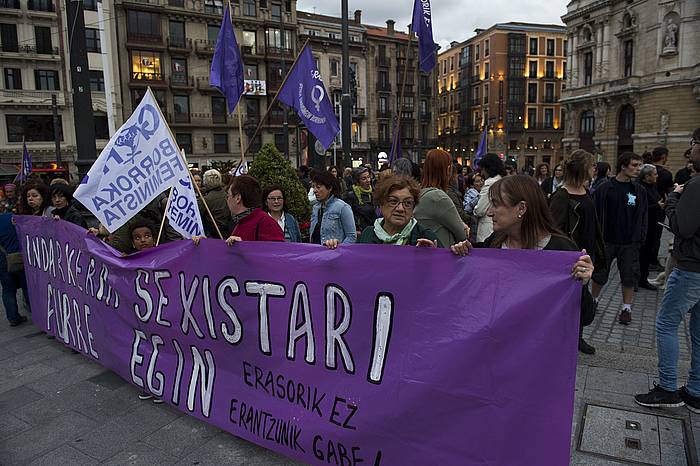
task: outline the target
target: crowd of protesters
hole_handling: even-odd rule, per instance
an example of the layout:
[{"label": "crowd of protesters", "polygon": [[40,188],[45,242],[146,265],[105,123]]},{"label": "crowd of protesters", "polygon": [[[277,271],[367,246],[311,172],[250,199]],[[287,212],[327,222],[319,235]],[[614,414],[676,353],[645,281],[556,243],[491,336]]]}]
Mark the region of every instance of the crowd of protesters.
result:
[{"label": "crowd of protesters", "polygon": [[[700,199],[694,177],[700,170],[699,130],[685,155],[689,162],[674,177],[665,167],[669,151],[660,146],[645,156],[626,151],[617,158],[614,175],[610,164],[596,161],[592,154],[578,149],[551,169],[546,163],[519,173],[513,164],[504,162],[497,154],[488,153],[479,161],[478,170],[456,164],[448,153],[439,149],[428,150],[422,167],[404,158],[375,172],[369,166],[342,169],[334,166],[321,170],[299,169],[299,181],[307,191],[312,213],[308,232],[299,228],[306,219],[296,219],[288,210],[287,192],[279,185],[263,186],[250,175],[230,177],[215,170],[192,174],[201,192],[199,201],[206,237],[224,239],[229,246],[242,241],[308,242],[334,249],[352,243],[363,243],[451,249],[456,255],[466,255],[472,247],[583,251],[571,274],[582,282],[581,328],[594,320],[598,297],[606,284],[612,263],[616,260],[622,286],[622,304],[617,321],[626,326],[633,320],[634,293],[640,288],[654,290],[669,280],[663,309],[674,309],[658,315],[664,343],[659,345],[667,373],[659,390],[647,396],[656,398],[675,391],[675,377],[670,368],[677,357],[677,341],[673,342],[673,327],[678,325],[680,307],[700,312],[700,292],[679,299],[683,281],[692,281],[700,291],[700,233],[697,213],[689,214],[683,184],[693,185],[692,195]],[[72,197],[72,189],[64,180],[55,180],[49,185],[34,179],[20,186],[5,184],[0,202],[0,271],[4,303],[10,325],[16,326],[27,320],[18,311],[16,292],[23,288],[26,301],[26,280],[15,264],[19,246],[11,219],[12,214],[43,216],[72,222],[103,238],[125,256],[181,237],[163,220],[168,195],[162,194],[111,235]],[[666,218],[676,237],[665,269],[658,259],[663,225]],[[697,398],[700,411],[700,374],[685,395],[685,400]],[[596,351],[579,334],[579,350],[590,355]],[[700,344],[693,365],[696,375],[700,373]],[[662,272],[653,282],[648,279],[650,271]]]}]

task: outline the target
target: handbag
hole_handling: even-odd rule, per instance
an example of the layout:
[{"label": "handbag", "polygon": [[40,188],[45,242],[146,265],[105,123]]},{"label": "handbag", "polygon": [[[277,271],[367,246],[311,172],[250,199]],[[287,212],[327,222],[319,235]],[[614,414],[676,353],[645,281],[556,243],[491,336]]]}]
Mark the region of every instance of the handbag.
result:
[{"label": "handbag", "polygon": [[23,256],[21,252],[8,253],[1,245],[0,250],[6,256],[7,266],[7,272],[12,273],[20,272],[24,271],[24,265]]}]

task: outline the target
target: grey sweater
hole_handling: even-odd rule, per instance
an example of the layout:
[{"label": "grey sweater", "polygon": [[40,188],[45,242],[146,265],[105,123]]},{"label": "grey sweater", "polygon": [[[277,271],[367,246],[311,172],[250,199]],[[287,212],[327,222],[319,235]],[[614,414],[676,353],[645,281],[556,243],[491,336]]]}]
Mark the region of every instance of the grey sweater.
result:
[{"label": "grey sweater", "polygon": [[425,188],[421,190],[420,200],[414,211],[414,216],[421,224],[434,232],[440,241],[443,247],[449,247],[457,242],[465,241],[466,237],[463,223],[458,213],[454,204],[448,195],[443,191],[437,188]]},{"label": "grey sweater", "polygon": [[682,270],[692,272],[700,272],[700,177],[695,177],[686,183],[682,194],[674,193],[668,194],[666,212],[671,230],[675,236],[673,250],[673,256],[678,262],[677,267]]}]

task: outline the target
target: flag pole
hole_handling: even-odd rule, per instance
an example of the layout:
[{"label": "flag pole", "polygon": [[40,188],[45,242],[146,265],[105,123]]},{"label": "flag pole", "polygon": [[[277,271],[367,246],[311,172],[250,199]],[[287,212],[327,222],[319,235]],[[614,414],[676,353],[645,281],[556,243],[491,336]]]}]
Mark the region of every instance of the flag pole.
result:
[{"label": "flag pole", "polygon": [[[238,126],[239,138],[241,153],[241,159],[239,163],[239,166],[244,162],[245,158],[245,149],[244,144],[242,122],[241,107],[241,103],[243,96],[242,94],[237,103],[236,108],[237,106]],[[230,0],[227,1],[230,15],[229,15],[232,26],[233,26],[233,13],[232,6]],[[239,55],[242,56],[242,54],[239,45]]]},{"label": "flag pole", "polygon": [[[177,151],[193,185],[201,199],[210,218],[211,219],[220,238],[224,239],[212,214],[207,203],[203,196],[199,187],[196,183],[190,170],[189,170],[187,161],[182,151],[178,145]],[[161,110],[159,105],[156,105],[157,110],[162,121],[166,122],[166,126],[171,138],[177,146],[177,141]],[[149,86],[146,91],[152,94],[151,86]]]},{"label": "flag pole", "polygon": [[164,227],[165,222],[167,215],[168,210],[172,199],[173,189],[171,186],[167,201],[165,211],[162,218],[158,234],[156,241],[156,246],[158,246],[160,242],[161,237]]},{"label": "flag pole", "polygon": [[276,102],[280,91],[284,86],[289,76],[294,69],[302,53],[307,46],[310,40],[311,39],[307,38],[299,52],[293,63],[279,87],[273,99],[264,114],[261,118],[259,123],[255,131],[249,141],[243,154],[243,158],[252,145],[262,126],[267,116]]},{"label": "flag pole", "polygon": [[395,123],[395,130],[392,143],[392,152],[390,155],[390,161],[393,162],[394,153],[393,152],[396,147],[397,141],[400,137],[401,114],[403,109],[403,103],[408,71],[408,67],[413,33],[409,27],[408,40],[404,67],[403,78],[399,100],[399,106]]}]

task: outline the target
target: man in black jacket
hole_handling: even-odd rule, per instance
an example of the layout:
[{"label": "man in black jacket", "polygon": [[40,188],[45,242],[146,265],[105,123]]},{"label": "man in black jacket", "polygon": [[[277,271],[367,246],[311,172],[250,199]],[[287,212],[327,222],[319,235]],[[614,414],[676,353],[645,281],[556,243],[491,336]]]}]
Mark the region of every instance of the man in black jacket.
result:
[{"label": "man in black jacket", "polygon": [[[644,189],[632,180],[638,177],[643,162],[642,157],[631,152],[625,152],[618,157],[616,177],[607,180],[597,188],[594,194],[597,214],[602,227],[605,246],[606,264],[610,266],[613,260],[617,260],[623,292],[623,306],[619,316],[619,323],[625,325],[631,323],[631,314],[634,297],[634,289],[640,278],[639,250],[646,237],[648,216],[647,211],[647,198]],[[605,283],[599,283],[606,280],[594,280],[592,286],[592,296],[597,300]]]},{"label": "man in black jacket", "polygon": [[[656,319],[659,377],[659,384],[648,393],[636,395],[635,400],[638,404],[648,407],[677,407],[685,405],[693,412],[700,414],[700,178],[696,176],[684,185],[678,185],[668,197],[666,209],[670,227],[674,235],[674,244],[673,255],[678,263],[668,278],[666,290]],[[688,380],[685,386],[677,390],[677,372],[679,349],[678,328],[687,313],[691,313],[689,328],[692,345],[691,367]],[[696,168],[700,168],[700,127],[694,131],[691,143],[691,158]]]}]

